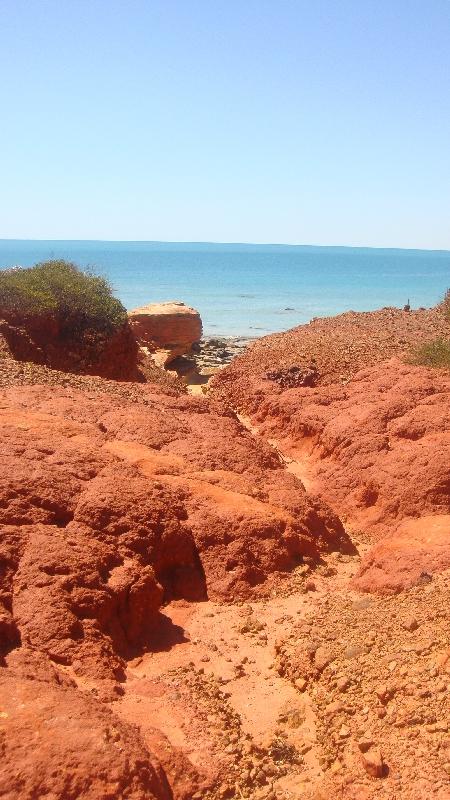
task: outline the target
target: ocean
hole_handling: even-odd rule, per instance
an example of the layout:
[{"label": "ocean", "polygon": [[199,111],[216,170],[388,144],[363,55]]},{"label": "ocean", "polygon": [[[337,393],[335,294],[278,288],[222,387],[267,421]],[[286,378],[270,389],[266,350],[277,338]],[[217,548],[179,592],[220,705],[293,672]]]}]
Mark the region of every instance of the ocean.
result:
[{"label": "ocean", "polygon": [[207,336],[258,336],[287,329],[316,317],[332,315],[348,310],[363,311],[388,306],[402,307],[409,300],[413,308],[434,305],[442,298],[450,283],[450,251],[435,251],[301,246],[186,243],[81,241],[0,240],[0,268],[27,266],[51,258],[64,258],[75,262],[83,268],[90,267],[110,280],[116,294],[128,310],[153,301],[180,300],[199,309]]}]

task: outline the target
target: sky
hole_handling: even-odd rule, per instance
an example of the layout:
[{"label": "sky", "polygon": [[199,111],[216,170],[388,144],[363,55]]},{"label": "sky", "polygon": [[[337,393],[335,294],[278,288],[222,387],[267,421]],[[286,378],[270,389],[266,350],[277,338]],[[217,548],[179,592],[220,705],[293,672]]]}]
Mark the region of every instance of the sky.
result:
[{"label": "sky", "polygon": [[260,242],[450,249],[450,0],[131,0],[0,0],[0,182],[0,238]]}]

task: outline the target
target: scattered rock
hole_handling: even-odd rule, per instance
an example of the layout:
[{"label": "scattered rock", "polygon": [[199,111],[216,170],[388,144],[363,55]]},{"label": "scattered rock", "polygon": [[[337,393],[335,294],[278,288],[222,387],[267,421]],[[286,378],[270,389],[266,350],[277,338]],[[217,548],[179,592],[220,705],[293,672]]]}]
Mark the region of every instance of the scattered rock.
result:
[{"label": "scattered rock", "polygon": [[282,389],[304,387],[311,387],[316,386],[319,376],[316,364],[312,363],[306,367],[292,366],[283,370],[267,371],[266,378],[277,383]]}]

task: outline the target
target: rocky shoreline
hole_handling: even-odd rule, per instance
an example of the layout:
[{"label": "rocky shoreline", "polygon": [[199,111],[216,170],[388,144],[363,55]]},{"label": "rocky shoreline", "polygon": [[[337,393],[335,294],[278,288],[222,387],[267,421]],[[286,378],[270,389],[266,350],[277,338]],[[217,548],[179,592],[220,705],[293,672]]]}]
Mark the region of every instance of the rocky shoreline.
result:
[{"label": "rocky shoreline", "polygon": [[194,352],[193,357],[199,369],[205,369],[222,367],[227,365],[236,357],[242,354],[246,350],[249,345],[256,341],[257,337],[244,337],[232,336],[228,337],[206,336],[201,339],[200,344],[194,347]]},{"label": "rocky shoreline", "polygon": [[193,344],[190,353],[178,357],[166,366],[167,371],[181,379],[191,393],[205,393],[212,377],[230,364],[236,358],[242,355],[256,339],[248,337],[229,337],[205,336],[197,343]]}]

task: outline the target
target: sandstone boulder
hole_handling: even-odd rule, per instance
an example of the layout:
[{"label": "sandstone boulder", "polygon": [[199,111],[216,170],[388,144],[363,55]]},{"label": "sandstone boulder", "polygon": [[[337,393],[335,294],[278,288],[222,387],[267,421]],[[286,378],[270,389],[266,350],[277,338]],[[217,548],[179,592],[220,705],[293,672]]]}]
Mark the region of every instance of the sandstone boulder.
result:
[{"label": "sandstone boulder", "polygon": [[137,308],[129,312],[129,321],[134,334],[140,346],[155,354],[154,358],[158,364],[163,365],[171,362],[176,357],[190,352],[193,344],[199,342],[202,334],[202,324],[199,312],[179,301],[166,302],[150,304]]}]

